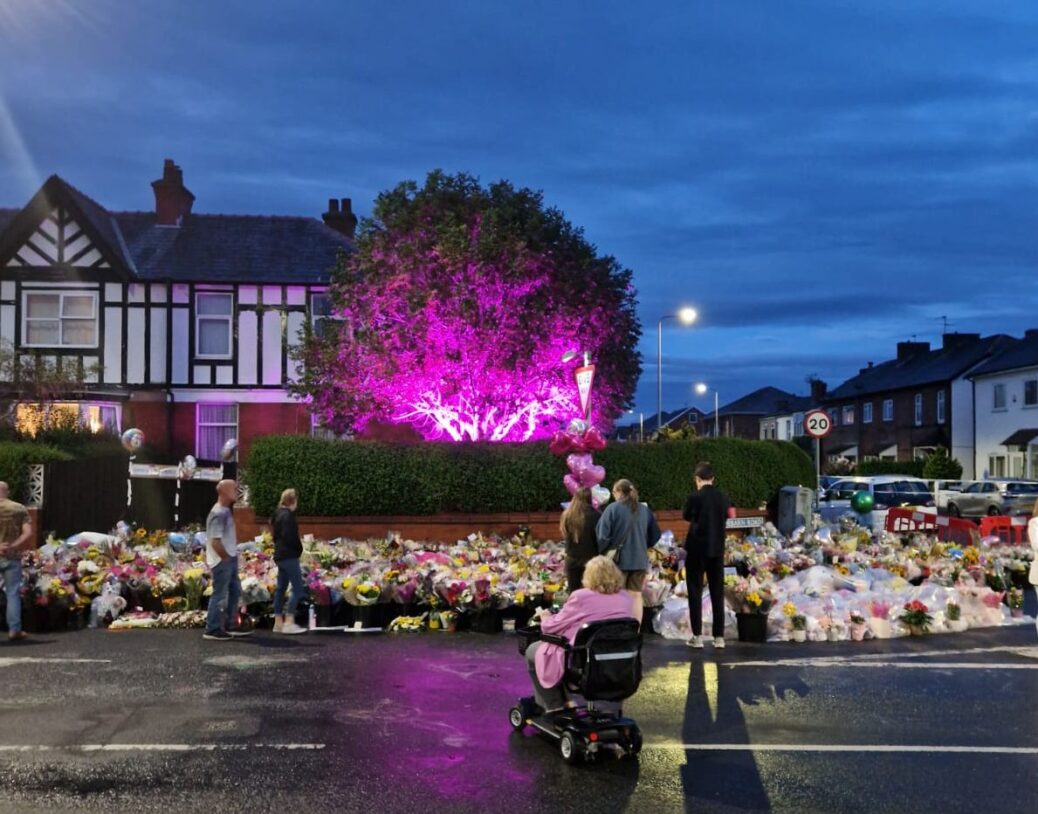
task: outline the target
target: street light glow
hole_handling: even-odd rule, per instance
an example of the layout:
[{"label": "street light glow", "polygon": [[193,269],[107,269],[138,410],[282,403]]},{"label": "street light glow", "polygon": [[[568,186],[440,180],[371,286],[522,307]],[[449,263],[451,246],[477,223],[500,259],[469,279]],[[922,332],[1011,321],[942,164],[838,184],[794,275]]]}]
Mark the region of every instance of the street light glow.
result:
[{"label": "street light glow", "polygon": [[690,325],[696,321],[698,315],[696,309],[689,307],[683,307],[678,313],[679,320],[686,326]]},{"label": "street light glow", "polygon": [[704,383],[701,382],[694,385],[694,389],[696,394],[701,395],[705,394],[708,390],[708,386]]}]

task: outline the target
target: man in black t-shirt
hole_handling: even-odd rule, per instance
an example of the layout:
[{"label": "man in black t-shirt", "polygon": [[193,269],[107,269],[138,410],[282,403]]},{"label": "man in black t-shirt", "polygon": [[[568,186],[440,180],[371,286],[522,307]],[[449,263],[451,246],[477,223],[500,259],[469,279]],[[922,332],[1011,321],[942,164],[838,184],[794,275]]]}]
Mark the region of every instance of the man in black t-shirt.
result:
[{"label": "man in black t-shirt", "polygon": [[713,468],[708,462],[701,462],[696,467],[694,475],[696,490],[689,495],[683,513],[684,519],[690,523],[685,545],[687,554],[685,566],[692,636],[687,643],[690,647],[702,648],[702,589],[704,573],[707,579],[712,609],[713,644],[715,648],[724,648],[724,622],[723,570],[726,527],[731,501],[714,484],[715,476]]}]

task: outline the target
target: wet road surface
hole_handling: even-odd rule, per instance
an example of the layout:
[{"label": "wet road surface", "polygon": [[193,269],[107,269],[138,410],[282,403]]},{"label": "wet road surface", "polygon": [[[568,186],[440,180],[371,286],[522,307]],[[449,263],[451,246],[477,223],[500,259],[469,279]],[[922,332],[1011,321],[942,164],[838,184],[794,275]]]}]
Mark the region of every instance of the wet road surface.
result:
[{"label": "wet road surface", "polygon": [[724,652],[696,651],[654,636],[645,640],[643,689],[624,708],[642,727],[646,746],[638,761],[612,760],[572,767],[562,763],[554,744],[532,733],[513,734],[507,721],[508,706],[529,688],[514,636],[467,634],[313,634],[288,638],[265,633],[230,643],[203,641],[198,631],[85,632],[36,637],[30,645],[0,647],[0,811],[78,811],[593,812],[926,812],[1038,812],[1038,638],[1033,625],[963,634],[867,643],[731,645]]}]

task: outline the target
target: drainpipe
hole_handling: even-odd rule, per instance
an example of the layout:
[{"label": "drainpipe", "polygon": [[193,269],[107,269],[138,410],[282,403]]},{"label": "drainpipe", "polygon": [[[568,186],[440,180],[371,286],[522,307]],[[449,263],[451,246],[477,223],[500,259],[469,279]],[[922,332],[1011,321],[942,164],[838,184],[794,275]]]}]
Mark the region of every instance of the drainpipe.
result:
[{"label": "drainpipe", "polygon": [[167,387],[165,390],[167,397],[167,455],[173,455],[173,426],[175,398],[171,387]]}]

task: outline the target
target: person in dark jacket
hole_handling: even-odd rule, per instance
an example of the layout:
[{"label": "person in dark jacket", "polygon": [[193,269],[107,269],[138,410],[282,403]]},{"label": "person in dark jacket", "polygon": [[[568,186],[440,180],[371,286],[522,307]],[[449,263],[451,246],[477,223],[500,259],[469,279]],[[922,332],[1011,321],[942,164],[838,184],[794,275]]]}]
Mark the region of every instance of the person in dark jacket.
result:
[{"label": "person in dark jacket", "polygon": [[648,549],[659,541],[661,534],[657,521],[647,504],[640,502],[637,490],[630,480],[620,479],[613,485],[612,494],[614,501],[602,513],[596,528],[599,552],[604,554],[616,548],[615,562],[624,574],[626,590],[631,594],[633,605],[632,617],[641,622],[643,617],[643,589],[648,567]]},{"label": "person in dark jacket", "polygon": [[560,530],[566,545],[566,568],[568,593],[572,593],[582,587],[584,569],[588,561],[598,555],[596,528],[600,516],[598,511],[594,508],[590,489],[583,487],[576,491],[569,505],[563,513],[560,522]]},{"label": "person in dark jacket", "polygon": [[685,565],[692,637],[686,642],[690,647],[702,648],[702,590],[704,573],[706,577],[712,609],[713,644],[715,648],[724,648],[724,622],[723,568],[726,528],[730,507],[730,500],[714,483],[715,475],[712,465],[703,461],[696,466],[694,477],[696,490],[688,496],[682,517],[690,523],[685,544],[687,555]]},{"label": "person in dark jacket", "polygon": [[[294,620],[297,606],[304,594],[304,590],[300,562],[302,547],[295,515],[295,510],[298,504],[298,497],[295,489],[287,489],[282,493],[278,508],[272,520],[274,544],[274,560],[278,567],[277,580],[273,603],[275,620],[274,633],[295,634],[305,633],[306,629],[296,624]],[[286,608],[284,603],[286,589],[291,583],[291,594]]]}]

